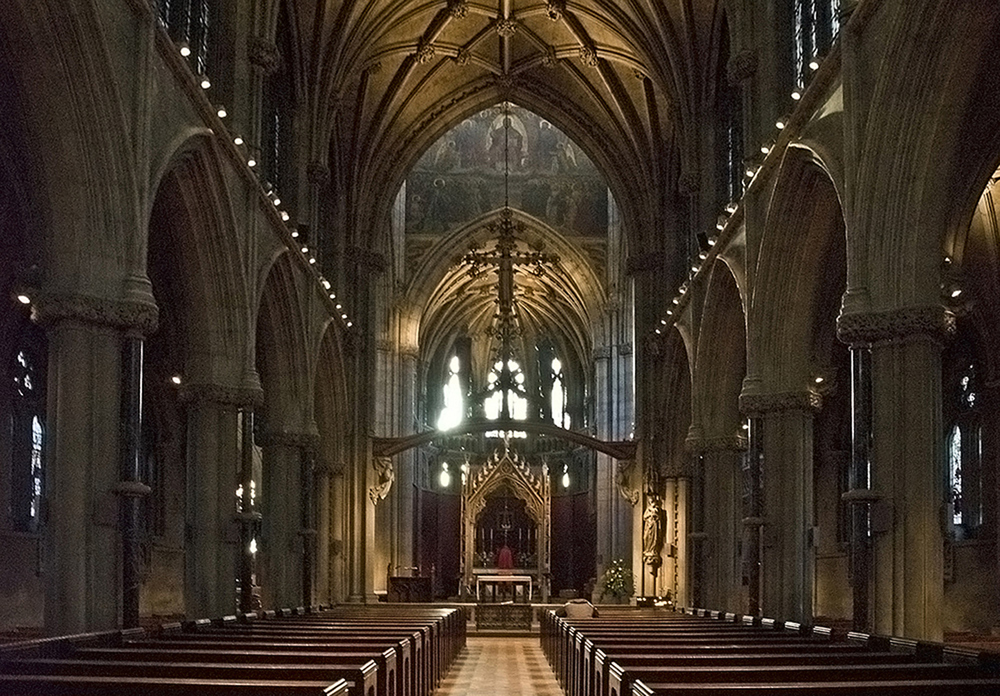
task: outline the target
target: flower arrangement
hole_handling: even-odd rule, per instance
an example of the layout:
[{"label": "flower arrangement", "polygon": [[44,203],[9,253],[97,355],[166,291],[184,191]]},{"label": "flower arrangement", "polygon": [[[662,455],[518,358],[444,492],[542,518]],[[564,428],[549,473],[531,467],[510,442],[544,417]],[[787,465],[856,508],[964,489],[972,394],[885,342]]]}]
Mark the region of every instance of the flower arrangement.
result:
[{"label": "flower arrangement", "polygon": [[598,582],[598,588],[602,595],[620,598],[631,596],[634,590],[634,575],[624,559],[619,558],[613,561],[607,568]]}]

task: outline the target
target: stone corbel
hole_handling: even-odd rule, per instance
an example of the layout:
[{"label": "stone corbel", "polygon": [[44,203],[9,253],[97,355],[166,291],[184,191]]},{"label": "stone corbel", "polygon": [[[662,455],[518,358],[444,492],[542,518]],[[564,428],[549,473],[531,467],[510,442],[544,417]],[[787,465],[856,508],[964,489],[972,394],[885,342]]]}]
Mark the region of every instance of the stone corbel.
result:
[{"label": "stone corbel", "polygon": [[635,460],[622,460],[616,462],[616,483],[619,491],[623,497],[630,505],[634,506],[639,502],[640,492],[638,489],[632,488],[629,482],[631,471],[635,464]]},{"label": "stone corbel", "polygon": [[395,475],[394,469],[391,457],[374,457],[372,465],[376,473],[376,484],[369,489],[369,497],[373,505],[377,505],[380,500],[384,500],[387,496],[391,488]]}]

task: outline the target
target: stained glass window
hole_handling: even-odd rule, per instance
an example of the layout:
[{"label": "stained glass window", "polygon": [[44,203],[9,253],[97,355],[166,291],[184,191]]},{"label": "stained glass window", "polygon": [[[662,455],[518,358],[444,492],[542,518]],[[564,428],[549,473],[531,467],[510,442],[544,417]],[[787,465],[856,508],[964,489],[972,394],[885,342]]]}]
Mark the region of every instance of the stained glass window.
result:
[{"label": "stained glass window", "polygon": [[35,325],[25,322],[18,345],[10,356],[9,371],[11,392],[9,421],[10,445],[9,453],[11,489],[9,503],[9,514],[13,527],[21,531],[35,531],[41,523],[44,488],[44,455],[46,431],[45,418],[45,382],[46,346],[44,332]]},{"label": "stained glass window", "polygon": [[449,375],[443,387],[443,407],[438,417],[437,426],[438,430],[448,430],[460,424],[464,415],[464,398],[460,376],[461,362],[458,356],[452,356],[449,362]]},{"label": "stained glass window", "polygon": [[946,441],[946,486],[951,536],[955,538],[966,538],[975,535],[982,521],[981,465],[982,457],[982,440],[975,367],[972,363],[967,363],[953,378],[952,390],[955,416],[951,422]]}]

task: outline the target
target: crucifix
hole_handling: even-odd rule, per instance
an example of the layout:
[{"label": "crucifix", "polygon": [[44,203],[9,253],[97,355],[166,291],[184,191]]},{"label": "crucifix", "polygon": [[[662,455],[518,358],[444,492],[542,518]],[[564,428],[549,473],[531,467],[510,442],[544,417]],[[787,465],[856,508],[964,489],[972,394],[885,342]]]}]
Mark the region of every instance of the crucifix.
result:
[{"label": "crucifix", "polygon": [[502,395],[500,420],[510,420],[508,395],[511,389],[520,389],[512,372],[513,342],[519,331],[514,298],[515,274],[518,267],[523,267],[536,278],[545,275],[548,266],[559,263],[559,256],[538,251],[522,251],[518,249],[516,233],[524,231],[521,223],[515,223],[509,203],[509,132],[511,125],[510,104],[504,101],[504,206],[499,220],[488,225],[485,229],[496,236],[496,241],[492,249],[480,251],[476,245],[462,258],[469,267],[467,273],[472,278],[480,277],[489,268],[495,269],[497,276],[497,298],[498,310],[493,334],[500,344],[497,358],[501,365],[500,374],[490,391],[500,390]]}]

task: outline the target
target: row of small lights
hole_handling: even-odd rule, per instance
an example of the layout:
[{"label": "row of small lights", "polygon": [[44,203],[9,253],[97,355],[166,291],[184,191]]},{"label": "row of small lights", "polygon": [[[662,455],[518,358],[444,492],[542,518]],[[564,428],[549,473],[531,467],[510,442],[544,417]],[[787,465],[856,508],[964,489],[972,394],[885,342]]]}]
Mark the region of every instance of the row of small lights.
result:
[{"label": "row of small lights", "polygon": [[[330,300],[335,303],[335,309],[340,312],[340,316],[347,328],[353,327],[353,322],[349,317],[327,279],[319,274],[319,281]],[[282,221],[286,223],[290,221],[290,216],[288,212],[280,208],[281,200],[273,189],[257,180],[261,190],[276,209]],[[177,44],[180,55],[186,59],[190,57],[192,53],[190,46],[185,40]],[[316,259],[307,245],[303,244],[300,248],[301,253],[306,257],[310,265],[316,265]],[[18,291],[15,296],[17,301],[24,305],[30,305],[32,301],[30,295],[25,291]],[[197,75],[196,79],[203,90],[211,89],[211,81],[207,75]],[[169,378],[169,382],[174,385],[179,386],[184,382],[180,374],[175,374]],[[216,115],[221,119],[227,118],[228,113],[224,106],[216,106]],[[247,166],[253,171],[258,164],[252,154],[246,161]],[[245,141],[239,134],[233,137],[233,143],[238,147],[244,146]],[[290,233],[293,239],[297,239],[299,235],[298,231],[292,227]]]},{"label": "row of small lights", "polygon": [[[318,275],[319,281],[330,300],[335,303],[335,308],[339,313],[347,328],[353,327],[353,322],[344,309],[336,294],[331,288],[331,283],[322,276]],[[288,212],[280,208],[281,200],[276,191],[258,179],[258,183],[263,193],[276,209],[282,221],[287,223],[291,220]],[[314,266],[318,262],[307,244],[302,243],[299,249],[310,265]],[[177,44],[180,55],[185,59],[191,56],[192,52],[187,42],[183,41]],[[211,86],[211,81],[207,75],[196,76],[202,89],[207,91]],[[251,171],[256,171],[257,162],[252,153],[246,159],[246,164]],[[216,109],[216,114],[221,120],[227,118],[228,113],[224,106],[218,105]],[[233,144],[238,147],[245,146],[245,140],[238,134],[233,137]],[[298,239],[300,233],[292,227],[290,234],[293,239]]]},{"label": "row of small lights", "polygon": [[[686,293],[689,286],[694,281],[708,257],[710,252],[704,249],[699,252],[698,262],[691,264],[691,275],[679,288],[678,293],[671,301],[671,306],[666,312],[666,316],[660,319],[658,324],[654,330],[654,334],[661,335],[674,319],[675,310]],[[776,139],[760,145],[760,151],[764,161],[748,160],[744,173],[747,181],[744,191],[744,195],[752,184],[767,158],[775,147]],[[730,201],[725,207],[717,219],[716,228],[708,237],[708,245],[710,249],[715,246],[718,237],[725,229],[730,218],[737,210],[742,200],[742,196],[739,201]],[[775,126],[779,133],[785,129],[790,120],[790,116],[784,115],[776,119]],[[796,87],[791,94],[792,101],[799,102],[803,95],[803,88]],[[819,58],[813,58],[809,64],[809,68],[814,72],[819,69]]]}]

